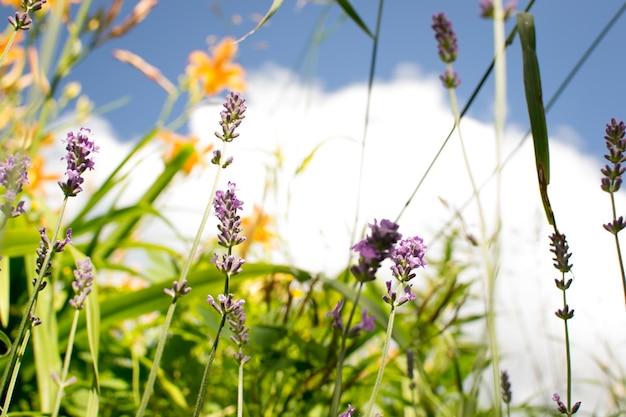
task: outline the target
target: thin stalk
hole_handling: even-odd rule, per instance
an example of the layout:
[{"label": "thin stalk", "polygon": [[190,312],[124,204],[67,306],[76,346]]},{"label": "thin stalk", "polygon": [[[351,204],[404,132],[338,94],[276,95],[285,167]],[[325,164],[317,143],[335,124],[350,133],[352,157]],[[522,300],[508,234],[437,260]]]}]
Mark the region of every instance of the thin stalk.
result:
[{"label": "thin stalk", "polygon": [[[164,348],[167,338],[168,331],[174,314],[178,297],[174,297],[168,309],[166,319],[163,325],[156,349],[155,356],[138,411],[135,417],[142,417],[145,413],[149,399],[152,394]],[[180,275],[178,282],[185,282],[196,255],[207,222],[212,209],[213,200],[217,187],[222,167],[218,165],[211,191],[209,195],[211,196],[206,206],[193,243]],[[225,315],[223,315],[220,327],[216,341],[218,341],[222,326],[225,321]],[[223,155],[226,148],[226,142],[223,142],[222,153]],[[226,295],[228,286],[226,284]],[[212,362],[212,356],[209,361]]]},{"label": "thin stalk", "polygon": [[[16,371],[11,375],[11,379],[9,383],[9,387],[8,392],[12,393],[15,387],[24,354],[30,338],[30,332],[27,332],[25,336],[19,351],[18,355],[18,359],[15,366]],[[2,417],[7,417],[10,404],[11,400],[11,395],[6,395],[4,403],[2,407]]]},{"label": "thin stalk", "polygon": [[[620,270],[623,286],[624,298],[626,304],[626,276],[622,254],[619,240],[618,233],[614,233],[614,236],[617,253]],[[611,192],[610,195],[612,208],[613,220],[613,224],[615,224],[617,220],[617,214],[615,201],[614,192]]]},{"label": "thin stalk", "polygon": [[77,328],[80,311],[79,309],[75,309],[73,320],[69,335],[68,342],[62,370],[61,374],[59,377],[59,387],[54,407],[52,417],[58,417],[62,399],[64,394],[64,390],[68,373],[69,373],[69,367],[73,349],[73,345]]},{"label": "thin stalk", "polygon": [[[215,339],[211,349],[209,359],[203,373],[200,387],[194,410],[193,417],[199,417],[204,403],[209,381],[210,374],[213,362],[219,345],[221,334],[225,326],[227,316],[227,312],[222,312],[221,318]],[[226,282],[226,290],[228,287],[228,276]]]},{"label": "thin stalk", "polygon": [[[565,344],[566,361],[567,383],[567,407],[568,413],[571,409],[572,376],[571,357],[571,354],[569,332],[568,325],[568,320],[564,320]],[[564,310],[567,305],[566,296],[566,290],[562,288],[563,298],[563,302]],[[565,280],[565,274],[563,274],[562,279]]]},{"label": "thin stalk", "polygon": [[[67,205],[68,197],[66,196],[62,203],[56,225],[52,236],[50,248],[47,252],[43,263],[35,283],[28,303],[26,309],[23,314],[18,330],[17,337],[11,347],[9,358],[4,371],[0,385],[0,395],[4,394],[7,387],[7,384],[12,375],[16,375],[19,370],[16,366],[18,358],[18,350],[23,340],[27,340],[25,335],[31,330],[28,326],[30,320],[30,316],[36,302],[40,287],[45,277],[47,270],[47,266],[51,259],[54,253],[54,243],[56,242],[61,226],[62,219]],[[13,387],[5,393],[6,398],[10,399],[13,391]],[[8,410],[8,406],[2,411],[4,412]]]},{"label": "thin stalk", "polygon": [[17,30],[13,30],[1,55],[0,56],[0,67],[4,61],[7,54],[11,47],[14,40],[17,35]]},{"label": "thin stalk", "polygon": [[371,417],[382,382],[390,345],[392,338],[392,334],[395,317],[395,306],[392,302],[391,306],[391,310],[387,326],[387,330],[383,347],[381,362],[371,397],[366,410],[365,415],[367,417]]},{"label": "thin stalk", "polygon": [[164,324],[163,324],[157,345],[155,355],[149,376],[144,390],[139,408],[136,415],[139,416],[143,416],[147,408],[149,400],[152,394],[162,356],[164,351],[164,347],[167,339],[168,331],[172,321],[178,297],[174,297],[168,309]]},{"label": "thin stalk", "polygon": [[342,384],[342,371],[345,358],[346,349],[347,333],[350,327],[355,314],[356,308],[359,302],[363,287],[364,282],[359,282],[355,299],[347,322],[343,330],[341,337],[341,343],[336,370],[336,375],[335,384],[329,417],[333,417],[337,416],[341,396]]},{"label": "thin stalk", "polygon": [[[244,373],[243,373],[245,361],[240,359],[239,363],[238,376],[237,404],[237,417],[243,417],[243,381]],[[240,354],[242,354],[242,350],[240,347]]]}]

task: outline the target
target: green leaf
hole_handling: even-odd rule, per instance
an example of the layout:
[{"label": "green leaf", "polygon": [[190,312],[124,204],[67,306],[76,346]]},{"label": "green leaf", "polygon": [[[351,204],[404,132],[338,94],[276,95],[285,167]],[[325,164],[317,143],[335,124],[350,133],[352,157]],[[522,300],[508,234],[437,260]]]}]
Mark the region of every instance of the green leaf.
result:
[{"label": "green leaf", "polygon": [[267,22],[280,7],[284,0],[274,0],[268,11],[267,11],[265,15],[257,25],[257,26],[242,37],[236,41],[239,43],[243,41],[253,34],[259,29],[267,23]]},{"label": "green leaf", "polygon": [[524,79],[524,85],[529,116],[534,145],[536,166],[541,197],[549,224],[554,226],[554,215],[549,201],[547,187],[550,181],[549,149],[547,128],[542,96],[541,80],[536,52],[536,43],[534,19],[533,15],[528,13],[517,13],[517,25],[522,51]]},{"label": "green leaf", "polygon": [[349,2],[348,0],[336,0],[338,4],[346,15],[351,18],[354,23],[362,29],[369,38],[374,39],[374,35],[372,33],[368,28],[355,10]]},{"label": "green leaf", "polygon": [[9,257],[5,256],[0,260],[0,323],[4,329],[8,327],[9,312],[10,304],[10,290]]}]

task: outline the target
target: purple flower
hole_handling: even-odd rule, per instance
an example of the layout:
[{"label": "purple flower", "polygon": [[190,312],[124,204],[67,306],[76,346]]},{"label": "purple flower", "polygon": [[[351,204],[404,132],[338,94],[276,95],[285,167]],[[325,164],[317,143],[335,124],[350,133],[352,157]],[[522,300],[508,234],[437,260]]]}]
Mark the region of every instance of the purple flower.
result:
[{"label": "purple flower", "polygon": [[566,273],[571,271],[573,265],[568,262],[572,254],[569,251],[569,247],[565,235],[557,232],[550,236],[550,246],[553,247],[549,250],[556,256],[553,259],[554,263],[553,266],[562,273]]},{"label": "purple flower", "polygon": [[601,172],[604,176],[601,181],[601,189],[609,193],[613,193],[619,190],[622,182],[622,175],[626,169],[620,165],[626,160],[625,152],[626,150],[626,140],[624,138],[626,127],[623,121],[617,122],[615,118],[612,118],[611,123],[606,125],[606,136],[604,137],[609,154],[603,156],[610,164],[605,165]]},{"label": "purple flower", "polygon": [[350,269],[352,273],[358,281],[363,282],[371,281],[375,279],[375,275],[383,260],[389,256],[389,252],[393,245],[401,238],[401,234],[397,232],[399,226],[395,223],[389,220],[383,219],[379,225],[375,219],[374,224],[370,224],[371,234],[364,239],[353,246],[352,249],[360,254],[358,265],[354,265]]},{"label": "purple flower", "polygon": [[100,149],[89,138],[91,131],[90,129],[82,128],[76,134],[69,132],[65,140],[67,153],[61,160],[66,160],[67,164],[66,175],[68,179],[64,182],[59,181],[58,183],[66,197],[76,196],[82,190],[81,186],[84,181],[82,175],[88,169],[93,171],[94,163],[91,154],[96,152]]},{"label": "purple flower", "polygon": [[346,301],[342,299],[333,310],[327,313],[326,316],[328,317],[332,316],[333,318],[333,329],[337,330],[338,332],[342,332],[344,328],[343,322],[340,314],[343,307]]},{"label": "purple flower", "polygon": [[188,283],[187,280],[184,280],[179,283],[178,281],[174,281],[171,289],[167,288],[164,289],[164,293],[172,297],[173,301],[174,301],[183,296],[189,293],[193,289],[187,286]]},{"label": "purple flower", "polygon": [[368,316],[366,308],[362,313],[362,321],[354,326],[348,331],[347,336],[351,338],[358,337],[362,331],[374,331],[375,325],[374,316]]},{"label": "purple flower", "polygon": [[[63,251],[65,246],[71,242],[71,229],[68,229],[66,233],[66,238],[62,241],[57,240],[52,245],[46,233],[46,228],[44,227],[39,231],[41,237],[40,246],[36,251],[38,256],[36,262],[37,267],[36,270],[37,274],[41,274],[45,277],[52,275],[50,270],[52,263],[52,259],[55,253]],[[46,282],[42,280],[41,286],[38,290],[42,290],[45,286]],[[52,251],[47,262],[46,259],[51,248]],[[37,282],[34,279],[33,285]]]},{"label": "purple flower", "polygon": [[223,254],[219,255],[216,252],[210,261],[215,263],[217,269],[221,272],[227,275],[231,276],[239,274],[242,270],[241,266],[245,263],[245,260],[236,257],[232,255]]},{"label": "purple flower", "polygon": [[243,346],[249,342],[249,335],[248,337],[249,328],[245,326],[246,315],[244,309],[244,300],[239,300],[242,301],[233,308],[228,316],[229,327],[233,335],[230,337],[234,344],[238,347],[238,351],[234,355],[235,359],[244,363],[250,359],[251,356],[243,355],[242,350]]},{"label": "purple flower", "polygon": [[446,18],[445,13],[440,13],[432,16],[433,23],[431,27],[435,32],[435,37],[438,44],[438,51],[440,59],[445,63],[451,63],[456,60],[458,53],[457,37],[452,27],[452,22]]},{"label": "purple flower", "polygon": [[[483,18],[494,18],[494,11],[493,0],[480,0],[480,11],[479,15]],[[506,20],[514,13],[517,6],[517,1],[512,0],[504,5],[504,19]]]},{"label": "purple flower", "polygon": [[554,401],[557,403],[557,411],[562,414],[566,414],[570,415],[570,416],[574,414],[579,410],[581,403],[580,401],[575,403],[570,412],[562,401],[560,397],[557,393],[554,393],[552,399]]},{"label": "purple flower", "polygon": [[445,88],[455,88],[461,84],[461,80],[458,76],[457,72],[448,67],[439,77],[443,84]]},{"label": "purple flower", "polygon": [[92,291],[91,287],[93,282],[93,267],[90,258],[88,257],[81,261],[76,261],[77,268],[74,272],[75,279],[72,283],[72,287],[74,291],[75,295],[69,302],[71,306],[78,310],[83,309],[87,297]]},{"label": "purple flower", "polygon": [[234,139],[240,135],[234,131],[240,125],[242,120],[245,118],[244,113],[247,108],[245,105],[245,99],[243,99],[239,93],[232,92],[228,94],[226,101],[223,106],[225,109],[220,113],[221,119],[220,124],[222,127],[222,133],[215,132],[216,136],[225,142],[230,142]]},{"label": "purple flower", "polygon": [[348,410],[344,413],[340,414],[339,417],[352,417],[355,412],[356,412],[356,408],[355,408],[350,405],[348,405]]},{"label": "purple flower", "polygon": [[4,203],[0,205],[0,209],[3,213],[6,219],[25,213],[23,201],[19,201],[16,206],[13,206],[14,201],[16,200],[18,195],[23,190],[23,185],[29,183],[27,175],[27,170],[30,165],[30,157],[18,155],[9,155],[5,161],[0,163],[0,185],[5,188]]},{"label": "purple flower", "polygon": [[390,255],[390,257],[393,263],[391,269],[393,276],[401,282],[405,282],[410,280],[415,277],[415,273],[413,272],[416,268],[423,267],[427,264],[424,260],[426,245],[423,244],[423,239],[415,235],[414,237],[401,240],[397,245],[392,248]]},{"label": "purple flower", "polygon": [[218,226],[219,233],[218,236],[218,243],[227,248],[231,248],[243,242],[246,238],[238,235],[241,231],[241,218],[236,212],[242,209],[243,202],[237,199],[235,192],[236,184],[229,182],[227,192],[217,190],[213,204],[216,214],[220,222]]}]

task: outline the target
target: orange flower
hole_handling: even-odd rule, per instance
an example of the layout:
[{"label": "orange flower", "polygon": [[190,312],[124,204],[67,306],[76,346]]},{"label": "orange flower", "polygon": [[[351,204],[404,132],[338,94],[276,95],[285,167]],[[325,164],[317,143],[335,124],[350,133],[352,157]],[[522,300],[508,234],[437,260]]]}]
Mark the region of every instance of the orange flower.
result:
[{"label": "orange flower", "polygon": [[35,194],[35,193],[40,194],[45,193],[45,183],[49,181],[57,181],[61,179],[61,175],[57,174],[52,174],[44,172],[45,159],[40,156],[36,156],[31,161],[31,166],[28,172],[29,184],[25,186],[29,192]]},{"label": "orange flower", "polygon": [[255,204],[251,215],[246,217],[242,218],[242,229],[245,235],[246,239],[242,244],[240,248],[241,256],[245,258],[251,244],[257,242],[267,249],[272,249],[273,243],[275,236],[270,229],[272,225],[273,221],[272,217],[268,214],[264,212],[262,208]]},{"label": "orange flower", "polygon": [[198,150],[197,146],[199,141],[199,137],[193,136],[189,137],[178,134],[174,132],[164,130],[160,130],[158,136],[168,144],[168,146],[164,155],[164,159],[168,161],[172,160],[180,151],[183,147],[189,144],[193,144],[195,148],[195,152],[193,154],[187,161],[183,169],[187,176],[194,168],[198,164],[205,166],[208,164],[201,158],[213,149],[213,144],[210,144],[203,149]]},{"label": "orange flower", "polygon": [[237,44],[232,38],[228,37],[212,48],[212,57],[202,51],[193,51],[189,56],[189,64],[186,69],[186,71],[192,83],[200,85],[205,94],[209,96],[214,95],[227,88],[237,91],[241,91],[245,88],[244,77],[244,69],[238,64],[232,63],[238,48]]}]

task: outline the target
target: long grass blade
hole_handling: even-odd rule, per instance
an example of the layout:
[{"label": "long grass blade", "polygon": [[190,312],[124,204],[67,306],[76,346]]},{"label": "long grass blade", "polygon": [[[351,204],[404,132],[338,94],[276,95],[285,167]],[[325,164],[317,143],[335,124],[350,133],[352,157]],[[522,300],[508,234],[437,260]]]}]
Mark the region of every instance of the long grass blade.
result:
[{"label": "long grass blade", "polygon": [[517,18],[517,26],[522,50],[524,81],[524,85],[529,116],[534,145],[536,166],[541,197],[549,224],[554,225],[554,215],[549,201],[547,188],[550,181],[549,149],[547,127],[542,96],[541,80],[536,50],[535,28],[533,15],[529,13],[518,13]]}]

